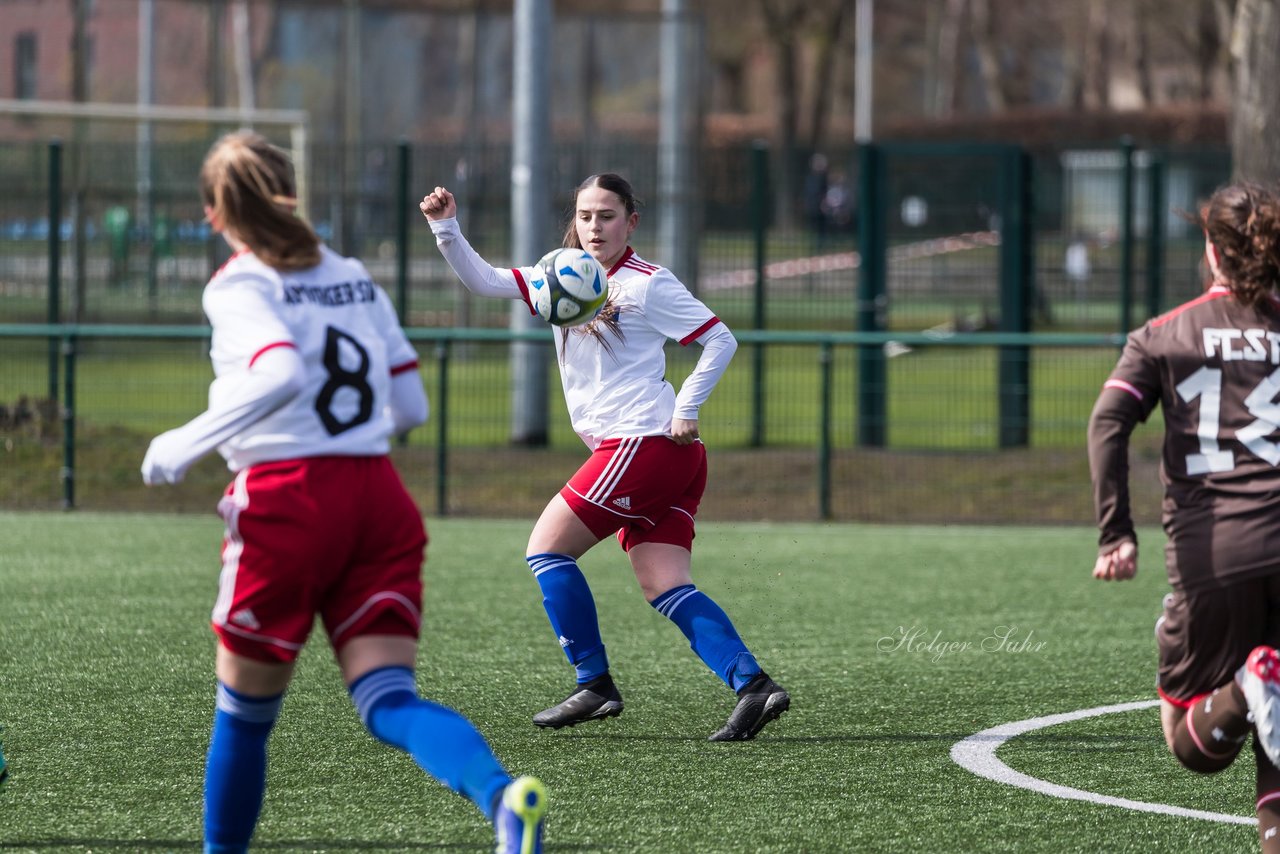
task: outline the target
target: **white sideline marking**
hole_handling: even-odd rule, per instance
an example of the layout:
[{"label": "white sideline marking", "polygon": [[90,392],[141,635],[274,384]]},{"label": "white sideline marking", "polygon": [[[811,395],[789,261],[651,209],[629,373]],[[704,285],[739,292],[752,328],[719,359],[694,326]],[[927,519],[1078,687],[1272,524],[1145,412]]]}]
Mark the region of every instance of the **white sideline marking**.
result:
[{"label": "white sideline marking", "polygon": [[1159,700],[1146,700],[1098,707],[1002,724],[974,734],[953,745],[950,754],[953,761],[976,775],[998,782],[1056,797],[1124,808],[1132,810],[1226,823],[1256,825],[1257,818],[1197,810],[1108,796],[1047,782],[1013,770],[995,755],[998,748],[1011,738],[1036,730],[1091,717],[1150,708],[1159,704]]}]

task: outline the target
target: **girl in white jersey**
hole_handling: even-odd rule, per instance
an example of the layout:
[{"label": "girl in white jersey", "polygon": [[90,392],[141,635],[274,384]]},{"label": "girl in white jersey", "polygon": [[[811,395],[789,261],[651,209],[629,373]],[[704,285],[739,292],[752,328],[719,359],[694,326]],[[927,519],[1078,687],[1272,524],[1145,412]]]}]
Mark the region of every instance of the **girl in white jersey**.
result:
[{"label": "girl in white jersey", "polygon": [[[530,535],[526,558],[538,582],[554,634],[576,671],[577,685],[564,701],[533,716],[536,726],[554,728],[620,715],[624,702],[611,676],[592,595],[576,560],[615,531],[648,601],[682,630],[694,651],[740,698],[726,724],[709,737],[714,741],[748,740],[789,707],[789,695],[764,673],[721,608],[693,585],[690,573],[694,520],[706,481],[706,453],[699,437],[698,413],[737,349],[732,333],[669,270],[642,260],[627,243],[640,218],[630,183],[613,173],[588,177],[576,190],[573,216],[565,233],[564,246],[587,249],[609,273],[609,297],[599,316],[585,327],[557,330],[555,344],[572,425],[593,453],[546,507]],[[420,204],[444,256],[466,287],[477,294],[529,301],[528,284],[533,268],[496,269],[483,260],[462,236],[456,218],[456,200],[446,188],[436,187]],[[664,347],[668,339],[704,347],[700,359],[677,393],[665,379]]]},{"label": "girl in white jersey", "polygon": [[317,614],[321,617],[356,708],[372,735],[409,753],[428,773],[474,802],[497,826],[499,852],[539,852],[546,791],[533,777],[512,781],[475,728],[457,712],[418,698],[414,674],[422,595],[421,566],[426,540],[422,519],[387,456],[390,436],[425,422],[428,407],[413,351],[384,292],[358,261],[341,257],[322,245],[311,228],[294,214],[295,181],[286,155],[255,133],[224,136],[209,152],[200,175],[206,218],[235,251],[204,291],[203,306],[212,326],[211,356],[215,374],[205,414],[152,440],[141,469],[146,484],[177,483],[196,460],[216,447],[236,474],[218,508],[226,524],[219,595],[212,616],[218,638],[216,708],[204,786],[204,851],[246,852],[265,794],[266,746],[297,658]]}]

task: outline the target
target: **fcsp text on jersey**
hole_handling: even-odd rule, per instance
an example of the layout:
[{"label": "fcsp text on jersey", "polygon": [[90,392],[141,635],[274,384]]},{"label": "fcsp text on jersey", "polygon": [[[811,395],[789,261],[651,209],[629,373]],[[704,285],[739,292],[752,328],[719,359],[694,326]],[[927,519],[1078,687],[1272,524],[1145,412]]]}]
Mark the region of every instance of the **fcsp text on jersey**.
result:
[{"label": "fcsp text on jersey", "polygon": [[1212,357],[1220,353],[1222,361],[1244,360],[1249,361],[1268,361],[1273,364],[1280,364],[1280,333],[1259,328],[1239,329],[1224,329],[1207,327],[1202,330],[1205,357]]}]

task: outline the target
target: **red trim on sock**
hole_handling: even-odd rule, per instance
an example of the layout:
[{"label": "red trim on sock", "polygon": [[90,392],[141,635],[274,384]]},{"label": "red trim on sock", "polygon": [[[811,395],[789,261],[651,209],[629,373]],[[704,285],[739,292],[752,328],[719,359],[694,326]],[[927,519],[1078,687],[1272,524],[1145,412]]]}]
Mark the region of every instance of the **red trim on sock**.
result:
[{"label": "red trim on sock", "polygon": [[1260,797],[1255,804],[1255,809],[1260,809],[1263,805],[1279,798],[1280,798],[1280,790],[1276,790],[1268,793]]}]

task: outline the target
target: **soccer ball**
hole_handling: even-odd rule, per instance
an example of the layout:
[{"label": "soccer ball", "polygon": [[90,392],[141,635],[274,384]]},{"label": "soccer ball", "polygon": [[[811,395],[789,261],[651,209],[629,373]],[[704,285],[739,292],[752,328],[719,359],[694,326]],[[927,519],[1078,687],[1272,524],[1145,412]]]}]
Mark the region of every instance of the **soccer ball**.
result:
[{"label": "soccer ball", "polygon": [[530,284],[530,295],[533,308],[544,319],[557,326],[570,327],[585,324],[594,319],[605,303],[608,293],[607,273],[599,262],[584,249],[564,248],[548,252],[537,264]]}]

